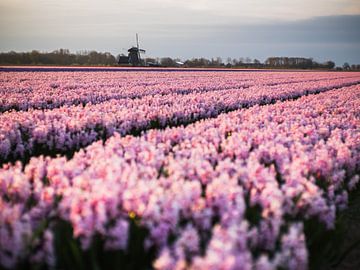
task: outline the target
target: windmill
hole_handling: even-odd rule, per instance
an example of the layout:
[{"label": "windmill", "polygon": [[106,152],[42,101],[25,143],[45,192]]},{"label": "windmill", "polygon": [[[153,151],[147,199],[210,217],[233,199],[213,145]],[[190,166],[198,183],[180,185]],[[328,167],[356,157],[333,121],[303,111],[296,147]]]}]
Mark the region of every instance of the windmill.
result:
[{"label": "windmill", "polygon": [[134,66],[140,66],[145,64],[143,62],[142,64],[141,55],[141,54],[146,52],[145,50],[140,48],[139,45],[139,41],[138,34],[136,34],[136,46],[133,46],[127,50],[128,52],[128,56],[127,56],[123,54],[119,55],[118,64],[126,64],[126,65],[130,64]]},{"label": "windmill", "polygon": [[141,53],[145,53],[146,52],[144,49],[140,49],[139,44],[138,34],[136,34],[136,47],[134,46],[129,49],[128,50],[128,62],[134,66],[137,66],[142,65],[141,58]]}]

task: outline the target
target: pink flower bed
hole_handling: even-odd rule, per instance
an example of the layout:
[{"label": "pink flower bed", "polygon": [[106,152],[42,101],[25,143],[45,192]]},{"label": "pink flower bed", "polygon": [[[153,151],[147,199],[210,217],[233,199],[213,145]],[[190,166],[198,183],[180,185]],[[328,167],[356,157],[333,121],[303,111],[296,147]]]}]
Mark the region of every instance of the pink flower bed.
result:
[{"label": "pink flower bed", "polygon": [[[340,87],[356,84],[360,82],[360,78],[352,75],[347,78],[343,78],[327,80],[299,82],[286,82],[269,86],[257,85],[245,88],[226,89],[220,90],[213,86],[213,90],[201,91],[191,91],[187,94],[181,94],[169,92],[165,94],[146,95],[137,99],[123,98],[118,100],[113,99],[96,104],[65,106],[54,109],[41,110],[31,109],[27,111],[13,111],[2,113],[0,117],[0,162],[21,159],[27,160],[30,156],[49,153],[51,155],[69,153],[100,139],[105,139],[117,132],[123,135],[139,132],[143,130],[190,123],[205,118],[214,117],[222,113],[259,104],[267,104],[289,99],[297,98],[303,95],[321,92]],[[226,79],[223,88],[227,85]],[[311,72],[313,80],[315,75]],[[22,102],[26,104],[26,100]]]},{"label": "pink flower bed", "polygon": [[[78,152],[70,159],[43,157],[34,158],[23,168],[20,162],[14,165],[6,164],[0,171],[0,261],[2,266],[11,268],[23,260],[46,263],[50,267],[58,263],[57,250],[53,248],[59,222],[66,222],[72,229],[72,237],[80,243],[82,251],[92,249],[97,239],[101,239],[105,250],[118,250],[124,254],[132,254],[134,234],[146,231],[142,244],[145,254],[152,254],[151,267],[158,269],[307,269],[308,255],[304,230],[305,221],[315,219],[329,229],[334,228],[337,211],[346,208],[349,192],[355,188],[359,180],[360,156],[359,141],[360,85],[331,89],[354,83],[347,78],[330,82],[303,83],[280,86],[218,91],[193,95],[174,95],[147,97],[120,105],[121,101],[111,101],[82,108],[68,107],[42,112],[5,113],[1,116],[2,126],[12,126],[16,118],[22,124],[35,120],[35,131],[39,126],[37,118],[45,122],[38,134],[47,134],[48,117],[59,117],[59,123],[77,126],[79,131],[84,130],[86,121],[100,124],[107,128],[112,124],[114,135],[104,143],[100,140]],[[215,118],[202,120],[188,126],[147,131],[140,136],[121,136],[129,131],[116,125],[116,119],[125,113],[130,125],[137,119],[137,126],[152,119],[152,114],[166,125],[179,119],[187,121],[196,113],[200,115],[197,119],[212,115],[212,112],[241,108],[248,106],[253,107],[222,114]],[[263,106],[258,105],[300,96],[297,100]],[[40,135],[26,131],[30,138]],[[11,138],[6,132],[2,140]],[[58,123],[52,121],[56,131]],[[326,91],[316,95],[301,96]],[[89,132],[84,138],[92,138]]]},{"label": "pink flower bed", "polygon": [[181,94],[193,92],[201,92],[248,87],[256,85],[271,85],[310,81],[319,81],[343,78],[355,78],[355,74],[343,73],[318,73],[320,74],[294,72],[290,73],[280,73],[258,72],[254,73],[238,72],[182,72],[177,73],[171,72],[101,72],[97,73],[91,72],[37,72],[35,77],[33,72],[2,72],[0,80],[0,113],[12,109],[19,110],[55,108],[65,105],[75,105],[91,103],[100,103],[112,99],[137,98],[149,95],[163,95],[173,93]]}]

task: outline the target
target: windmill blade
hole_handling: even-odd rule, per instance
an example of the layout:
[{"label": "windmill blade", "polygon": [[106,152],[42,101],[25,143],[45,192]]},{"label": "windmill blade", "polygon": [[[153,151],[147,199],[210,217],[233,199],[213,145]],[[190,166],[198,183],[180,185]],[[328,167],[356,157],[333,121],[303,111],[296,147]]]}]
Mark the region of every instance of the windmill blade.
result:
[{"label": "windmill blade", "polygon": [[140,54],[141,53],[145,53],[146,51],[143,49],[139,49]]},{"label": "windmill blade", "polygon": [[138,57],[140,64],[141,62],[141,58],[140,53],[141,55],[141,50],[139,46],[139,42],[138,35],[136,32],[136,36],[137,50]]},{"label": "windmill blade", "polygon": [[136,32],[136,40],[138,51],[139,49],[139,42],[138,35]]}]

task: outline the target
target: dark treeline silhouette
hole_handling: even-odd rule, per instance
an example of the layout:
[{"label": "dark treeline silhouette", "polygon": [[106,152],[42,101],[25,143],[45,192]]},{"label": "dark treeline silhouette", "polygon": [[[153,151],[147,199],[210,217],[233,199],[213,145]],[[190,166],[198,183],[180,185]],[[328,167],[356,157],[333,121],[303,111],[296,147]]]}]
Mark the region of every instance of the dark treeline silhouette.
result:
[{"label": "dark treeline silhouette", "polygon": [[87,51],[77,52],[76,54],[72,53],[67,49],[61,49],[51,52],[41,52],[34,50],[30,52],[14,52],[0,53],[0,63],[4,65],[108,65],[108,66],[116,64],[116,59],[112,54],[107,52],[103,53],[94,51]]},{"label": "dark treeline silhouette", "polygon": [[[242,57],[238,59],[228,58],[227,59],[225,64],[219,56],[215,58],[208,59],[204,58],[194,58],[184,61],[182,66],[187,67],[215,67],[238,68],[254,68],[258,69],[265,68],[293,69],[320,69],[331,70],[335,68],[335,63],[329,60],[323,63],[316,62],[312,58],[292,57],[270,57],[263,63],[257,59],[252,59],[248,57],[244,58]],[[162,66],[174,67],[181,66],[177,63],[181,60],[177,59],[173,59],[169,57],[163,58],[146,58],[144,62],[148,61],[152,63],[157,63]],[[351,65],[346,63],[341,67],[336,67],[336,70],[360,70],[360,65]]]},{"label": "dark treeline silhouette", "polygon": [[309,69],[318,69],[316,68],[325,69],[332,69],[335,67],[335,63],[332,61],[328,61],[324,63],[320,63],[316,62],[311,58],[293,57],[270,57],[265,61],[265,65],[277,68],[277,67],[282,68],[288,68]]},{"label": "dark treeline silhouette", "polygon": [[[225,62],[219,57],[209,59],[203,58],[194,58],[183,61],[177,58],[164,57],[162,58],[145,58],[141,60],[144,65],[170,67],[189,67],[191,68],[200,67],[204,68],[209,67],[232,68],[258,68],[299,69],[352,70],[360,70],[360,65],[345,63],[340,67],[335,67],[335,63],[329,60],[323,63],[318,63],[311,58],[295,57],[270,57],[263,63],[257,59],[252,59],[248,57],[232,58],[228,57]],[[115,56],[108,52],[103,53],[94,51],[83,51],[72,53],[67,49],[61,49],[51,52],[40,52],[36,50],[29,52],[16,52],[12,51],[4,53],[0,53],[0,65],[58,65],[63,66],[68,65],[91,66],[99,65],[102,66],[117,66],[120,55]]]}]

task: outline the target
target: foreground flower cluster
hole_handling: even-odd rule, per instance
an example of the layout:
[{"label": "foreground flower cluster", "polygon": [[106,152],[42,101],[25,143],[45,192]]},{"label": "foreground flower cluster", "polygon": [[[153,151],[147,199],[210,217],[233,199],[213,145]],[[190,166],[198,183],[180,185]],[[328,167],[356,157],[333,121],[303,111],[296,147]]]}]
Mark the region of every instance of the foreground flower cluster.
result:
[{"label": "foreground flower cluster", "polygon": [[123,135],[139,133],[144,130],[152,128],[161,128],[194,122],[200,119],[217,116],[221,113],[259,104],[268,104],[279,101],[297,98],[307,94],[323,92],[332,89],[356,84],[360,82],[359,77],[349,76],[350,78],[337,79],[314,81],[281,83],[269,86],[257,85],[245,88],[225,89],[214,89],[201,92],[197,91],[191,91],[186,94],[175,93],[148,95],[136,99],[124,98],[118,100],[114,99],[97,104],[92,104],[73,106],[64,106],[56,109],[20,111],[6,112],[0,115],[0,163],[20,159],[27,160],[32,156],[43,154],[54,155],[58,153],[64,154],[73,152],[98,140],[107,138],[117,132]]},{"label": "foreground flower cluster", "polygon": [[[360,87],[355,85],[260,107],[258,99],[250,109],[242,109],[182,127],[151,130],[138,137],[116,134],[104,143],[99,141],[78,152],[69,161],[64,157],[53,158],[47,157],[32,158],[23,169],[21,163],[4,165],[0,172],[0,261],[3,267],[11,268],[24,261],[45,263],[51,266],[57,264],[59,251],[55,247],[60,223],[70,224],[74,238],[79,241],[83,250],[90,250],[100,238],[105,250],[117,250],[123,254],[130,254],[135,235],[141,231],[145,236],[140,244],[146,254],[153,254],[151,260],[152,268],[161,269],[306,269],[308,262],[304,225],[307,220],[315,219],[330,229],[335,225],[336,211],[347,207],[348,192],[355,188],[359,180],[360,158],[359,141]],[[275,94],[269,98],[279,99],[288,97]]]}]

